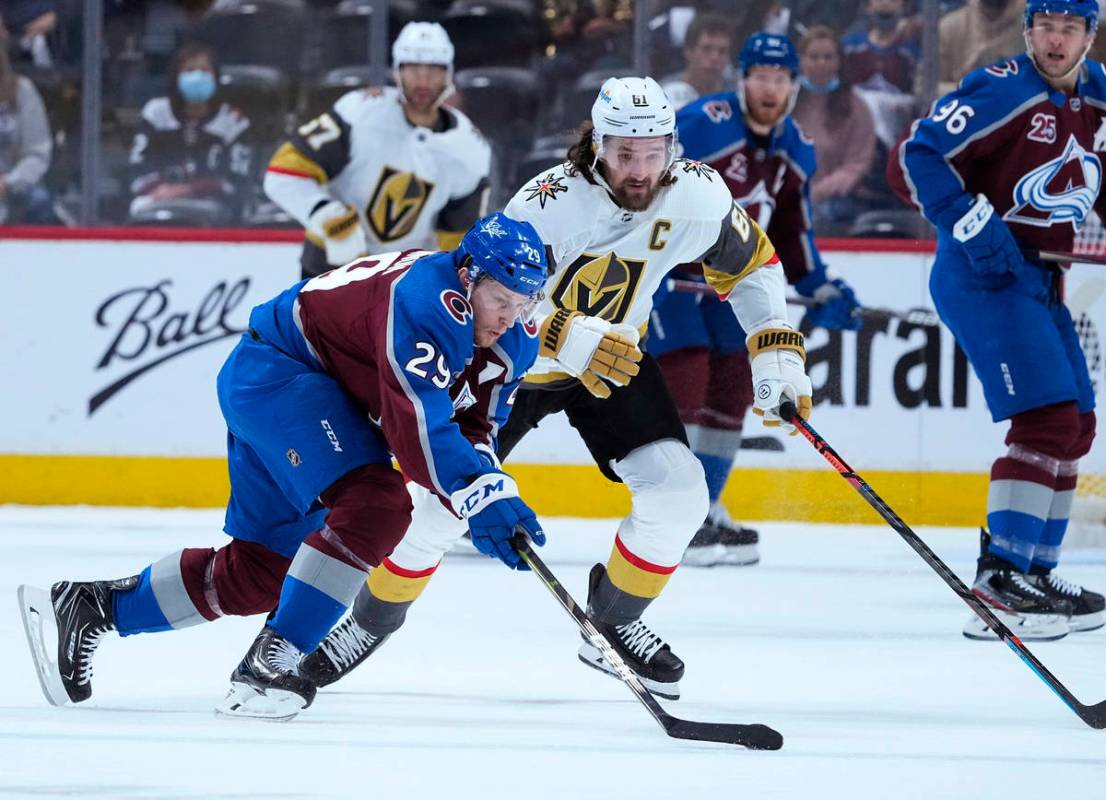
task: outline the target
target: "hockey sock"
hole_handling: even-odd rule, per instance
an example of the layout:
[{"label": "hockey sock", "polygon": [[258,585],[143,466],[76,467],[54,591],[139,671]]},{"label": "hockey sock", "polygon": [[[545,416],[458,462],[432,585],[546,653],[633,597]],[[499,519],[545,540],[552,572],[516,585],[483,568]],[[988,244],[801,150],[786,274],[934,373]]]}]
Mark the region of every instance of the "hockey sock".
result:
[{"label": "hockey sock", "polygon": [[1027,572],[1050,514],[1058,464],[1057,460],[1015,444],[1010,447],[1007,455],[996,460],[992,466],[987,509],[987,518],[991,536],[989,551],[1010,562],[1021,572]]},{"label": "hockey sock", "polygon": [[438,565],[422,570],[406,570],[385,558],[379,567],[372,570],[367,581],[367,589],[359,592],[353,607],[353,614],[359,625],[371,634],[378,637],[393,633],[403,625],[408,609],[422,593]]},{"label": "hockey sock", "polygon": [[1056,567],[1059,560],[1063,540],[1067,530],[1077,482],[1078,461],[1061,461],[1055,482],[1051,505],[1041,536],[1032,558],[1032,566],[1046,572]]},{"label": "hockey sock", "polygon": [[306,654],[314,650],[353,602],[366,578],[369,565],[352,563],[356,558],[328,528],[309,535],[296,553],[282,587],[279,605],[269,626]]},{"label": "hockey sock", "polygon": [[616,535],[615,543],[603,577],[592,598],[592,606],[597,618],[608,624],[624,624],[639,618],[646,608],[662,591],[677,566],[664,566],[651,563],[633,554],[623,542],[620,536]]},{"label": "hockey sock", "polygon": [[687,425],[689,440],[693,441],[693,452],[703,466],[708,490],[709,499],[712,504],[720,498],[740,446],[742,435],[741,430],[729,430],[701,425]]},{"label": "hockey sock", "polygon": [[169,555],[146,567],[140,574],[138,584],[134,589],[124,592],[114,592],[112,598],[114,623],[120,635],[125,636],[147,632],[155,632],[187,627],[219,618],[220,614],[206,603],[202,594],[203,575],[215,553],[214,549],[187,549]]}]

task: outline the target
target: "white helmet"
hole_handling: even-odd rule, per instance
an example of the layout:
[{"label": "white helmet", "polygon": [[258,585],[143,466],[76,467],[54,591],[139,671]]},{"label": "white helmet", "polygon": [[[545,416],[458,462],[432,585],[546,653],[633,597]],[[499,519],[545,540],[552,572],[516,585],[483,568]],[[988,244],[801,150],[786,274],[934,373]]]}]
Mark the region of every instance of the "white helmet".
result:
[{"label": "white helmet", "polygon": [[675,110],[661,86],[651,77],[625,77],[621,78],[610,78],[605,81],[591,110],[593,127],[592,140],[597,162],[602,154],[605,137],[611,136],[639,138],[663,136],[671,136],[669,165],[675,156],[676,142]]},{"label": "white helmet", "polygon": [[454,92],[453,77],[454,47],[446,31],[439,23],[427,22],[409,22],[401,30],[392,47],[393,78],[403,100],[403,86],[400,76],[400,67],[405,64],[427,64],[444,67],[447,72],[446,86],[436,100],[435,105],[439,104]]}]

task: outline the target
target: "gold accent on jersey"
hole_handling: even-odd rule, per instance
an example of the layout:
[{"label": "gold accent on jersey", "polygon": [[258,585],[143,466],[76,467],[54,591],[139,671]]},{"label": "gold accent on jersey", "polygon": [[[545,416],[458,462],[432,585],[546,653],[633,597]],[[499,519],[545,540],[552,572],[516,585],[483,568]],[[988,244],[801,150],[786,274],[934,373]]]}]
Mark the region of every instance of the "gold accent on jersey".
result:
[{"label": "gold accent on jersey", "polygon": [[603,318],[612,323],[619,323],[623,321],[633,302],[646,266],[646,260],[623,258],[612,252],[604,254],[583,253],[564,270],[550,296],[550,300],[555,307],[581,311],[585,315]]},{"label": "gold accent on jersey", "polygon": [[454,232],[450,231],[437,230],[435,233],[438,247],[439,250],[448,251],[455,249],[459,246],[464,236],[465,231]]},{"label": "gold accent on jersey", "polygon": [[307,175],[321,184],[326,184],[329,180],[323,168],[309,157],[298,150],[290,143],[286,142],[278,149],[269,162],[269,166],[281,170]]},{"label": "gold accent on jersey", "polygon": [[376,237],[382,242],[389,242],[402,238],[412,230],[435,185],[409,172],[404,172],[385,165],[374,189],[367,211],[368,221]]},{"label": "gold accent on jersey", "polygon": [[649,243],[649,249],[658,251],[662,250],[667,243],[667,239],[661,239],[660,236],[672,230],[672,221],[665,219],[657,219],[654,223],[651,233]]},{"label": "gold accent on jersey", "polygon": [[749,222],[751,235],[755,237],[756,247],[750,259],[742,270],[736,275],[715,269],[703,262],[703,273],[707,283],[715,289],[721,297],[726,297],[731,293],[738,282],[773,259],[775,255],[775,249],[767,236],[757,223],[746,215],[744,219]]}]

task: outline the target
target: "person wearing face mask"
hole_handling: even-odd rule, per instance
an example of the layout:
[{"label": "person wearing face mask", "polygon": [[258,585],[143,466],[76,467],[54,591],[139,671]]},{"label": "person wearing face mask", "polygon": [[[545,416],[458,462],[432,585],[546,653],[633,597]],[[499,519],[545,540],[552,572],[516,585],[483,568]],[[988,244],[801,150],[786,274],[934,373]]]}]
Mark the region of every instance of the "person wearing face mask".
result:
[{"label": "person wearing face mask", "polygon": [[815,222],[840,223],[850,221],[864,206],[854,195],[875,161],[876,141],[873,119],[868,107],[840,76],[841,50],[836,36],[830,27],[813,26],[799,43],[801,88],[793,117],[805,134],[814,141],[818,170],[811,180],[811,194]]},{"label": "person wearing face mask", "polygon": [[400,32],[391,48],[395,87],[357,89],[340,97],[331,109],[300,125],[272,156],[264,180],[264,193],[306,227],[306,238],[300,261],[304,278],[344,264],[367,252],[418,247],[452,249],[467,227],[486,210],[491,153],[488,143],[465,114],[442,103],[453,93],[453,45],[440,23],[410,22]]},{"label": "person wearing face mask", "polygon": [[867,0],[865,10],[866,28],[847,35],[842,39],[843,59],[842,76],[853,85],[867,90],[908,94],[912,93],[917,65],[920,60],[920,44],[915,26],[907,16],[906,0]]},{"label": "person wearing face mask", "polygon": [[151,99],[145,104],[131,148],[129,160],[131,175],[131,215],[135,216],[163,202],[186,199],[204,200],[213,205],[209,220],[215,224],[234,224],[239,221],[251,174],[253,148],[247,137],[251,121],[241,112],[218,98],[218,67],[215,52],[204,44],[186,44],[177,53],[170,73],[171,87],[168,95]]},{"label": "person wearing face mask", "polygon": [[1022,38],[1022,20],[1026,5],[1025,0],[970,0],[966,5],[943,16],[939,28],[940,54],[939,93],[944,94],[952,90],[960,79],[971,71],[1020,52],[1025,47]]},{"label": "person wearing face mask", "polygon": [[[1057,639],[1071,632],[1093,630],[1106,624],[1106,598],[1056,574],[1078,477],[1079,459],[1090,451],[1096,430],[1095,393],[1073,319],[1062,298],[1062,271],[1034,257],[1037,251],[1072,251],[1075,234],[1093,212],[1106,216],[1106,197],[1103,193],[1102,133],[1106,128],[1106,75],[1102,64],[1085,59],[1099,25],[1097,0],[1029,0],[1022,19],[1026,52],[967,74],[955,90],[937,100],[928,116],[916,121],[888,166],[888,179],[903,199],[916,206],[937,229],[937,249],[929,281],[935,308],[965,353],[980,381],[992,422],[1007,424],[1006,448],[992,464],[973,592],[1021,639]],[[968,639],[997,640],[974,616],[962,631]]]},{"label": "person wearing face mask", "polygon": [[[787,279],[802,296],[814,298],[820,305],[809,310],[802,328],[858,329],[861,321],[852,315],[859,304],[850,285],[828,271],[815,245],[810,210],[810,181],[815,175],[815,149],[790,116],[799,87],[799,61],[794,47],[786,37],[760,32],[748,38],[740,51],[737,90],[701,98],[677,112],[676,124],[685,157],[701,160],[715,170],[737,205],[764,229],[778,252]],[[719,299],[673,292],[657,300],[646,345],[659,364],[679,410],[692,449],[705,470],[710,504],[708,514],[683,555],[683,563],[698,566],[755,564],[759,559],[758,532],[731,519],[720,498],[740,446],[746,413],[754,403],[746,330]],[[698,263],[684,263],[680,275],[688,280],[703,280]]]}]

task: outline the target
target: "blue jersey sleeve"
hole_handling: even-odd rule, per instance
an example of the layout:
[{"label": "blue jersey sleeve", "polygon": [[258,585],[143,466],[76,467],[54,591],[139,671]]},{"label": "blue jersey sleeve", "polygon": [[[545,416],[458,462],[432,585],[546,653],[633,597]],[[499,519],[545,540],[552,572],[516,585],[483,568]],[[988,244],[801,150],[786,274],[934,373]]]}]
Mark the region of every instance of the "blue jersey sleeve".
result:
[{"label": "blue jersey sleeve", "polygon": [[731,92],[706,96],[696,100],[677,111],[676,125],[683,156],[695,160],[707,160],[711,156],[745,137],[740,108],[735,94]]},{"label": "blue jersey sleeve", "polygon": [[407,477],[447,498],[451,492],[465,485],[482,467],[481,460],[454,420],[449,388],[473,354],[473,330],[472,309],[460,291],[426,279],[426,271],[413,270],[395,283],[386,334],[388,363],[381,365],[381,425],[401,468]]},{"label": "blue jersey sleeve", "polygon": [[929,221],[946,233],[974,201],[965,189],[963,178],[955,165],[955,159],[969,152],[992,152],[1003,144],[997,132],[1004,123],[1048,96],[1047,88],[1037,75],[1027,56],[1022,55],[1010,61],[974,71],[964,78],[960,85],[935,103],[930,115],[915,122],[899,153],[900,167],[912,200]]}]

